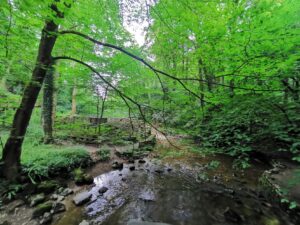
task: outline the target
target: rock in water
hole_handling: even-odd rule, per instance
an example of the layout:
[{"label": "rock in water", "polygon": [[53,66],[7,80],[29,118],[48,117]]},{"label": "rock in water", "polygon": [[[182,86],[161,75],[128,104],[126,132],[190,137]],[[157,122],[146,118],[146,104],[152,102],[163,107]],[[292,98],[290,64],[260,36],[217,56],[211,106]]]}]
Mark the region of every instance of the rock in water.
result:
[{"label": "rock in water", "polygon": [[112,167],[113,169],[117,169],[122,170],[123,168],[123,163],[121,162],[115,161],[114,163],[113,161]]},{"label": "rock in water", "polygon": [[132,171],[135,170],[135,166],[131,166],[128,168]]},{"label": "rock in water", "polygon": [[102,187],[97,191],[101,194],[105,193],[108,189],[107,187]]},{"label": "rock in water", "polygon": [[141,164],[143,164],[147,162],[143,159],[140,159],[138,162]]},{"label": "rock in water", "polygon": [[141,221],[135,220],[131,220],[126,224],[129,225],[172,225],[170,224],[163,223],[157,222],[153,222]]},{"label": "rock in water", "polygon": [[87,192],[82,192],[78,194],[73,198],[74,205],[75,204],[77,206],[83,205],[83,204],[87,203],[90,199],[92,195],[91,193]]}]

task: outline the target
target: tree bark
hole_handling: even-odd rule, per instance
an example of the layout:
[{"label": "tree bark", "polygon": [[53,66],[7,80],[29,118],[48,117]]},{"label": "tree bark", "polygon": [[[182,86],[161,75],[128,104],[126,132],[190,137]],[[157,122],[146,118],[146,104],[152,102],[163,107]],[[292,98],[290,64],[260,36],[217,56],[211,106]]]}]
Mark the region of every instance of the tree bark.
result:
[{"label": "tree bark", "polygon": [[43,123],[44,139],[44,143],[47,144],[53,142],[53,122],[54,102],[54,83],[55,69],[54,65],[51,65],[47,73],[46,74],[44,81],[44,86],[43,90],[44,92],[43,97],[42,118]]},{"label": "tree bark", "polygon": [[[103,96],[102,102],[101,111],[99,123],[98,129],[98,133],[100,136],[101,132],[101,124],[104,114],[105,107],[105,103],[107,98],[108,88],[109,88],[108,85],[105,89],[104,98]],[[98,97],[99,99],[99,96]],[[97,116],[98,118],[98,115]]]},{"label": "tree bark", "polygon": [[199,59],[198,63],[199,75],[198,73],[199,78],[199,82],[200,98],[200,103],[202,110],[203,111],[205,104],[204,97],[205,99],[204,92],[204,86],[203,81],[205,78],[205,71],[204,66],[201,59]]},{"label": "tree bark", "polygon": [[77,90],[76,84],[74,84],[72,91],[72,103],[71,112],[71,116],[75,116],[77,111],[77,106],[76,102]]},{"label": "tree bark", "polygon": [[230,86],[229,90],[230,88],[229,92],[231,92],[229,94],[231,98],[233,98],[235,93],[234,94],[235,83],[234,85],[234,81],[235,80],[231,79],[229,84]]},{"label": "tree bark", "polygon": [[30,83],[26,87],[24,91],[22,99],[20,105],[15,114],[11,131],[10,135],[4,147],[2,156],[3,166],[1,171],[3,176],[10,181],[14,181],[18,178],[20,170],[20,163],[21,149],[24,138],[32,113],[35,104],[43,83],[46,74],[50,64],[51,64],[51,53],[57,38],[56,34],[58,27],[53,21],[47,21],[42,31],[41,38],[39,45],[39,49],[35,67],[33,71]]}]

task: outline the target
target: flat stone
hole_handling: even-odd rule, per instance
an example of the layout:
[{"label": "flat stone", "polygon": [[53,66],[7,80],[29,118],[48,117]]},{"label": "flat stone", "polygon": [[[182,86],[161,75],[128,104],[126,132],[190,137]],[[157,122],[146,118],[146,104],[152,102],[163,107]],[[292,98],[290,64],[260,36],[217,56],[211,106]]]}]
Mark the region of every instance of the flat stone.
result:
[{"label": "flat stone", "polygon": [[131,220],[126,224],[129,225],[171,225],[171,224],[156,222],[139,221],[137,220]]},{"label": "flat stone", "polygon": [[87,192],[82,192],[78,194],[73,198],[74,205],[75,204],[77,206],[83,205],[83,204],[87,203],[90,199],[92,195],[91,193]]}]

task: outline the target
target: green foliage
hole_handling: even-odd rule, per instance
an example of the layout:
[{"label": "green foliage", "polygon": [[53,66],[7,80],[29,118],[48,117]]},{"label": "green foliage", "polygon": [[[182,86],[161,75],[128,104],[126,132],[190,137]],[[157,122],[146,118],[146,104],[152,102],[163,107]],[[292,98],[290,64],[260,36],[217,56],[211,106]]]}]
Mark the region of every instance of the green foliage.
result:
[{"label": "green foliage", "polygon": [[220,164],[220,162],[215,160],[214,160],[210,162],[209,162],[207,166],[208,169],[214,170],[218,168]]},{"label": "green foliage", "polygon": [[[22,162],[24,172],[28,175],[33,182],[45,177],[55,174],[61,170],[65,171],[70,169],[83,163],[87,163],[90,158],[88,153],[84,147],[79,146],[69,147],[53,145],[44,145],[41,141],[43,136],[43,132],[41,127],[40,118],[40,113],[37,109],[33,114],[32,119],[29,126],[26,138],[23,145],[23,149],[21,159],[21,164]],[[6,131],[0,133],[1,137],[3,138],[3,142],[5,142],[8,136],[8,132]],[[0,147],[0,154],[2,154],[2,150]]]},{"label": "green foliage", "polygon": [[14,183],[10,183],[3,181],[1,181],[0,184],[0,207],[1,205],[2,198],[3,199],[13,200],[19,191],[20,192],[22,189],[22,185],[20,184]]},{"label": "green foliage", "polygon": [[106,161],[110,159],[111,150],[109,148],[101,147],[97,152],[98,155],[100,159],[100,161]]},{"label": "green foliage", "polygon": [[298,143],[300,136],[300,130],[297,126],[299,119],[296,108],[290,107],[281,103],[279,98],[275,99],[272,97],[268,97],[253,95],[247,96],[238,96],[233,98],[230,103],[223,106],[221,105],[216,109],[209,109],[210,114],[206,116],[201,126],[201,132],[205,147],[212,147],[227,153],[230,155],[238,157],[238,163],[243,167],[247,166],[247,158],[251,150],[274,151],[272,152],[285,150],[294,153],[298,153]]}]

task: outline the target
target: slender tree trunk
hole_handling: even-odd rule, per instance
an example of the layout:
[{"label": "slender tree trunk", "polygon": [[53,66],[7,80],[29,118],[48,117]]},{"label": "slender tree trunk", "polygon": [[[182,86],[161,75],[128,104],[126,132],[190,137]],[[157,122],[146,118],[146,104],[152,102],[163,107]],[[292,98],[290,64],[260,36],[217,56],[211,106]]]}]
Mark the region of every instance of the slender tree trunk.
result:
[{"label": "slender tree trunk", "polygon": [[5,91],[7,91],[6,79],[5,75],[1,80],[0,84],[0,88],[1,88]]},{"label": "slender tree trunk", "polygon": [[20,105],[15,114],[11,131],[10,135],[7,141],[3,150],[2,158],[3,164],[2,171],[2,175],[7,179],[13,181],[17,179],[19,175],[20,163],[21,149],[24,138],[32,113],[35,104],[43,83],[46,74],[50,64],[51,64],[51,53],[57,38],[56,34],[58,27],[53,21],[47,21],[42,31],[38,54],[35,67],[33,71],[30,83],[26,87],[24,91],[22,99]]},{"label": "slender tree trunk", "polygon": [[43,91],[44,91],[43,97],[42,118],[43,123],[44,139],[44,143],[47,144],[53,142],[53,116],[54,106],[53,102],[54,98],[54,83],[55,69],[54,65],[51,65],[47,73],[46,74],[44,81],[44,87]]},{"label": "slender tree trunk", "polygon": [[230,81],[229,87],[230,85],[230,91],[229,89],[230,93],[229,94],[232,99],[234,96],[234,81],[232,78]]},{"label": "slender tree trunk", "polygon": [[76,115],[77,111],[76,97],[77,95],[77,88],[76,84],[74,84],[72,92],[72,102],[71,115],[74,116]]},{"label": "slender tree trunk", "polygon": [[[53,96],[53,108],[52,115],[53,127],[55,123],[56,114],[57,104],[58,93],[57,95],[57,85],[56,80],[58,79],[54,79],[54,83]],[[55,77],[58,77],[58,73],[56,71]]]},{"label": "slender tree trunk", "polygon": [[199,72],[199,77],[200,81],[199,81],[200,97],[200,104],[203,112],[204,104],[205,106],[204,96],[205,98],[204,93],[204,86],[203,81],[205,76],[205,72],[203,66],[201,58],[198,62],[199,71],[198,74]]},{"label": "slender tree trunk", "polygon": [[7,64],[6,73],[2,78],[0,83],[0,87],[5,91],[7,91],[8,90],[7,85],[7,81],[6,76],[9,76],[11,72],[12,60],[9,60]]},{"label": "slender tree trunk", "polygon": [[102,101],[101,111],[99,125],[98,130],[98,134],[102,133],[101,132],[101,122],[103,118],[104,114],[105,107],[105,103],[107,98],[108,88],[109,88],[108,85],[105,89],[104,97]]},{"label": "slender tree trunk", "polygon": [[283,97],[285,104],[287,104],[289,100],[289,95],[288,82],[289,82],[288,78],[284,79],[283,78],[282,82],[284,86],[284,90]]},{"label": "slender tree trunk", "polygon": [[212,92],[213,88],[213,83],[214,79],[213,75],[206,72],[206,76],[208,91],[211,92]]}]

